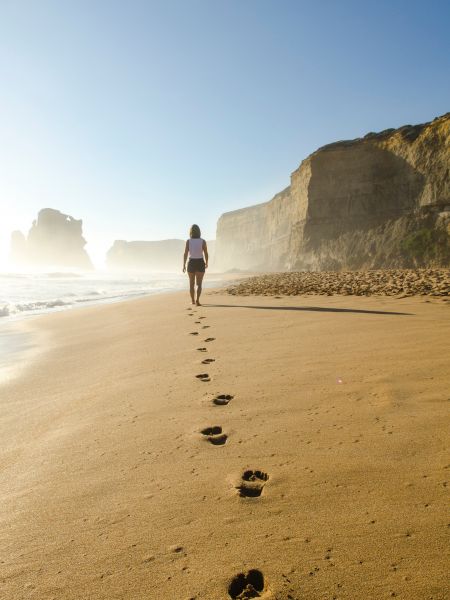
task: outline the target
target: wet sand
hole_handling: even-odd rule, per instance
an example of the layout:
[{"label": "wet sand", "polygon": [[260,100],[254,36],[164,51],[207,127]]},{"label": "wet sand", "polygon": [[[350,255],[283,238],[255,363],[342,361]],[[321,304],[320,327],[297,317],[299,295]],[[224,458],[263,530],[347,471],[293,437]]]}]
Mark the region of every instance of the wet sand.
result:
[{"label": "wet sand", "polygon": [[450,306],[443,300],[422,297],[398,298],[323,296],[272,298],[228,296],[207,291],[201,308],[188,309],[187,294],[173,294],[43,316],[28,323],[46,349],[20,377],[0,387],[0,532],[0,597],[8,599],[226,600],[230,598],[375,600],[390,598],[445,600],[446,592],[448,517],[447,511],[449,463],[445,445],[448,434]]},{"label": "wet sand", "polygon": [[42,339],[38,341],[28,330],[26,321],[11,323],[0,323],[0,386],[6,382],[11,380],[18,376],[26,368],[26,364],[38,353],[38,346],[42,344]]}]

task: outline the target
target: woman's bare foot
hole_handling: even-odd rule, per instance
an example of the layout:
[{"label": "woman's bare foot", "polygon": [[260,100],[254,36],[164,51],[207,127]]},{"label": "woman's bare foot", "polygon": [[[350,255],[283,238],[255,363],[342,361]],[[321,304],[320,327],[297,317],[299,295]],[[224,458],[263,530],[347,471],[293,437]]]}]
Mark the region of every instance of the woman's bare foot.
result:
[{"label": "woman's bare foot", "polygon": [[199,300],[197,300],[196,303],[197,306],[201,306],[201,304]]}]

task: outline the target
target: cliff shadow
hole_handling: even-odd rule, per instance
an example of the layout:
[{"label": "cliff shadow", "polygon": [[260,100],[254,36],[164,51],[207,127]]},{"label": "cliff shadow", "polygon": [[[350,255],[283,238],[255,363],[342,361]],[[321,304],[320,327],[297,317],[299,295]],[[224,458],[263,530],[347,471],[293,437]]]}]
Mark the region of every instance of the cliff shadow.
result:
[{"label": "cliff shadow", "polygon": [[[363,225],[411,212],[420,205],[420,200],[425,184],[425,177],[403,158],[386,149],[370,143],[349,145],[338,145],[318,153],[311,160],[311,177],[308,188],[308,204],[307,221],[332,221],[336,229],[346,229],[346,225],[353,229],[356,221]],[[336,228],[340,220],[341,227]]]},{"label": "cliff shadow", "polygon": [[406,160],[389,149],[370,142],[364,141],[356,143],[336,143],[312,156],[311,163],[311,175],[308,185],[308,207],[305,222],[299,232],[292,231],[292,246],[295,259],[292,265],[295,269],[328,270],[378,268],[390,265],[405,267],[400,246],[402,237],[402,224],[408,222],[421,205],[426,182],[426,177]]}]

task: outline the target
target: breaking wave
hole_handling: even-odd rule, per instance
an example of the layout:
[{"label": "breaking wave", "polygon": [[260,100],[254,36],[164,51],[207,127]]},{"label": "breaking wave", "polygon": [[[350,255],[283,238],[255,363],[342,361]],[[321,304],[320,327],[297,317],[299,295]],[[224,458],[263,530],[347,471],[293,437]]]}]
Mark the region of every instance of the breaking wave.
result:
[{"label": "breaking wave", "polygon": [[187,285],[186,277],[179,274],[151,274],[140,276],[136,276],[102,273],[89,274],[63,273],[30,274],[16,273],[6,274],[2,273],[0,277],[0,317],[18,318],[23,316],[73,308],[79,306],[99,303],[112,302],[174,290],[186,289]]}]

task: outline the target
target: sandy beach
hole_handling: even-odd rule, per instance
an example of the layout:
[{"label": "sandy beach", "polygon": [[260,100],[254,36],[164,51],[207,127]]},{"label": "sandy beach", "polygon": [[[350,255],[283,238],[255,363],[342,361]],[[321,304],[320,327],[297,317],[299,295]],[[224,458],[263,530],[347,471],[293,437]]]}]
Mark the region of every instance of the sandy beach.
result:
[{"label": "sandy beach", "polygon": [[241,297],[207,290],[203,307],[190,309],[187,293],[177,293],[47,315],[28,321],[25,327],[39,343],[39,353],[22,374],[0,387],[0,532],[0,597],[9,600],[219,600],[260,597],[275,600],[378,600],[396,597],[408,600],[445,600],[448,565],[448,434],[450,306],[444,299],[421,296],[403,298],[342,296]]}]

